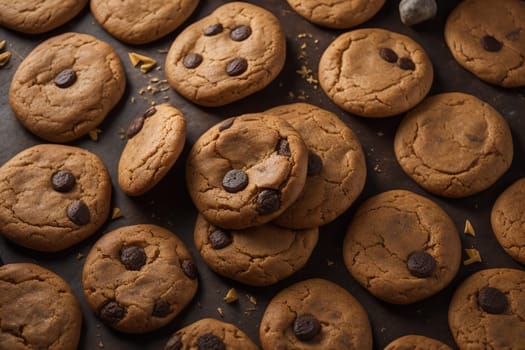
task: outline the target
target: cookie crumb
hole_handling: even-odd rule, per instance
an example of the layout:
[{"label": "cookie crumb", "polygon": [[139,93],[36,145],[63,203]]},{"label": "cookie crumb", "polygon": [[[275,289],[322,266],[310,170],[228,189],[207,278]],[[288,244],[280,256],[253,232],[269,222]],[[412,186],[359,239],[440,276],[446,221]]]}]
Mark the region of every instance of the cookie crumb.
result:
[{"label": "cookie crumb", "polygon": [[473,248],[470,249],[466,248],[468,249],[464,249],[469,258],[463,262],[465,266],[478,262],[482,262],[482,260],[480,254],[478,250]]},{"label": "cookie crumb", "polygon": [[123,216],[123,215],[120,208],[116,207],[114,207],[112,213],[111,219],[114,220]]},{"label": "cookie crumb", "polygon": [[163,54],[167,54],[169,50],[167,49],[158,49],[157,52]]},{"label": "cookie crumb", "polygon": [[229,304],[234,302],[238,300],[238,297],[235,289],[234,288],[230,288],[227,293],[223,300],[227,303]]},{"label": "cookie crumb", "polygon": [[4,49],[6,44],[6,40],[2,40],[1,42],[0,40],[0,50],[3,50]]},{"label": "cookie crumb", "polygon": [[245,309],[244,314],[247,316],[251,315],[252,312],[256,310],[256,308],[254,307],[249,307]]},{"label": "cookie crumb", "polygon": [[96,345],[100,348],[104,348],[104,342],[103,344],[102,340],[99,340],[98,344]]},{"label": "cookie crumb", "polygon": [[380,137],[384,136],[384,133],[380,131],[375,134]]},{"label": "cookie crumb", "polygon": [[217,312],[222,319],[224,316],[224,312],[222,308],[220,307],[218,307],[217,310]]},{"label": "cookie crumb", "polygon": [[95,128],[88,133],[91,140],[94,141],[98,141],[99,134],[103,131],[101,129]]},{"label": "cookie crumb", "polygon": [[464,234],[467,234],[473,236],[473,237],[476,236],[476,233],[469,219],[466,219],[465,224],[464,230]]},{"label": "cookie crumb", "polygon": [[135,98],[133,95],[130,99],[130,103],[133,104],[135,103]]},{"label": "cookie crumb", "polygon": [[379,173],[383,172],[382,171],[379,165],[380,164],[376,164],[373,169],[375,171],[373,172]]},{"label": "cookie crumb", "polygon": [[335,264],[332,260],[328,259],[326,259],[327,266],[331,267],[332,266]]},{"label": "cookie crumb", "polygon": [[0,68],[4,67],[8,62],[11,56],[11,52],[7,51],[0,54]]},{"label": "cookie crumb", "polygon": [[78,254],[77,252],[76,258],[77,260],[81,260],[84,256],[80,251]]},{"label": "cookie crumb", "polygon": [[256,298],[249,294],[246,294],[246,296],[248,300],[251,304],[256,305],[257,303]]},{"label": "cookie crumb", "polygon": [[155,67],[157,63],[153,58],[133,52],[128,53],[128,54],[130,61],[134,67],[135,67],[140,64],[140,68],[141,72],[145,74]]}]

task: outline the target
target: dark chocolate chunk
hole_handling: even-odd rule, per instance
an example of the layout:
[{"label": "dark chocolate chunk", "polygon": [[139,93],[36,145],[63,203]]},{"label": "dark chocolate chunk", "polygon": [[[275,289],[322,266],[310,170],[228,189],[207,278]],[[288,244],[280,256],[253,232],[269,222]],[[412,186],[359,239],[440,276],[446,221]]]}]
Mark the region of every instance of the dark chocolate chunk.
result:
[{"label": "dark chocolate chunk", "polygon": [[232,239],[231,234],[227,231],[220,229],[216,229],[216,230],[210,233],[208,237],[210,243],[213,249],[217,249],[215,250],[221,249],[231,244],[232,243]]},{"label": "dark chocolate chunk", "polygon": [[259,215],[264,215],[269,214],[274,212],[279,209],[281,204],[280,197],[280,192],[277,190],[270,189],[266,189],[261,191],[257,197],[256,205],[256,209]]},{"label": "dark chocolate chunk", "polygon": [[153,106],[151,107],[150,107],[143,113],[143,117],[146,118],[153,116],[157,111],[157,109]]},{"label": "dark chocolate chunk", "polygon": [[66,69],[62,71],[55,77],[54,82],[57,87],[61,88],[65,88],[69,87],[75,83],[77,79],[77,76],[75,71],[71,69]]},{"label": "dark chocolate chunk", "polygon": [[281,138],[278,143],[277,146],[277,152],[280,156],[281,155],[289,157],[291,156],[291,153],[288,141],[286,140],[288,139]]},{"label": "dark chocolate chunk", "polygon": [[108,303],[104,304],[104,306],[100,309],[99,313],[100,317],[104,322],[108,324],[112,324],[116,323],[125,317],[126,313],[127,313],[126,309],[115,301],[109,301]]},{"label": "dark chocolate chunk", "polygon": [[126,135],[128,139],[130,139],[140,132],[143,126],[145,118],[142,116],[138,117],[137,117],[131,122],[126,131]]},{"label": "dark chocolate chunk", "polygon": [[320,332],[321,328],[321,324],[314,316],[306,314],[307,315],[302,315],[297,317],[294,322],[293,327],[293,331],[295,335],[299,340],[303,341],[307,341],[312,339],[316,335]]},{"label": "dark chocolate chunk", "polygon": [[398,58],[398,56],[392,49],[386,48],[382,48],[379,50],[379,54],[381,58],[390,63],[394,63],[397,62]]},{"label": "dark chocolate chunk", "polygon": [[494,37],[489,35],[484,35],[480,40],[480,42],[482,46],[486,51],[491,52],[496,52],[502,49],[502,43],[496,39]]},{"label": "dark chocolate chunk", "polygon": [[238,192],[242,190],[247,187],[248,181],[248,176],[243,170],[235,169],[230,170],[224,175],[222,183],[224,190],[230,193],[234,193]]},{"label": "dark chocolate chunk", "polygon": [[508,304],[507,296],[503,292],[496,288],[490,287],[484,287],[478,291],[478,305],[486,312],[493,314],[500,314],[504,312],[507,308]]},{"label": "dark chocolate chunk", "polygon": [[311,151],[310,151],[308,155],[308,157],[307,176],[315,176],[320,174],[322,170],[323,164],[322,159],[315,153]]},{"label": "dark chocolate chunk", "polygon": [[196,279],[197,277],[197,268],[193,261],[188,259],[186,259],[181,261],[181,267],[186,276],[191,279]]},{"label": "dark chocolate chunk", "polygon": [[506,37],[508,40],[513,41],[517,41],[520,37],[520,29],[513,31],[507,34]]},{"label": "dark chocolate chunk", "polygon": [[429,254],[421,251],[417,251],[412,253],[408,256],[407,263],[407,267],[409,271],[412,275],[416,277],[423,278],[431,276],[436,266],[436,262],[434,258]]},{"label": "dark chocolate chunk", "polygon": [[233,125],[234,121],[235,118],[229,118],[222,122],[219,126],[219,131],[223,131],[229,128]]},{"label": "dark chocolate chunk", "polygon": [[240,25],[233,29],[230,33],[230,38],[235,41],[242,41],[246,39],[251,35],[252,31],[250,27],[245,25]]},{"label": "dark chocolate chunk", "polygon": [[55,191],[64,193],[72,190],[76,183],[76,180],[74,176],[70,171],[65,170],[56,171],[52,176],[51,180],[52,186]]},{"label": "dark chocolate chunk", "polygon": [[185,56],[183,60],[183,64],[186,68],[190,69],[195,68],[201,64],[203,59],[203,58],[200,54],[194,53],[190,53]]},{"label": "dark chocolate chunk", "polygon": [[223,31],[223,27],[222,24],[218,23],[216,23],[205,28],[203,32],[204,35],[207,36],[212,36],[220,33]]},{"label": "dark chocolate chunk", "polygon": [[78,225],[87,225],[90,221],[90,213],[89,209],[86,205],[82,200],[76,200],[69,204],[66,210],[68,218],[74,223]]},{"label": "dark chocolate chunk", "polygon": [[235,58],[229,62],[226,67],[226,73],[231,76],[237,76],[243,73],[247,70],[248,64],[245,58]]},{"label": "dark chocolate chunk", "polygon": [[146,263],[147,257],[145,252],[143,248],[135,245],[126,246],[121,248],[120,253],[120,260],[127,270],[132,270],[136,271],[141,269],[142,266]]},{"label": "dark chocolate chunk", "polygon": [[415,70],[415,65],[413,61],[410,58],[406,57],[401,57],[398,63],[400,68],[404,70]]},{"label": "dark chocolate chunk", "polygon": [[165,350],[178,350],[182,349],[183,344],[182,343],[182,339],[178,334],[174,334],[168,341],[165,346],[164,349]]},{"label": "dark chocolate chunk", "polygon": [[169,315],[171,311],[171,305],[167,302],[161,299],[155,302],[152,313],[152,316],[161,318],[165,317]]},{"label": "dark chocolate chunk", "polygon": [[210,333],[206,333],[198,337],[198,349],[201,350],[224,350],[227,348],[226,347],[223,341],[219,337],[214,335]]}]

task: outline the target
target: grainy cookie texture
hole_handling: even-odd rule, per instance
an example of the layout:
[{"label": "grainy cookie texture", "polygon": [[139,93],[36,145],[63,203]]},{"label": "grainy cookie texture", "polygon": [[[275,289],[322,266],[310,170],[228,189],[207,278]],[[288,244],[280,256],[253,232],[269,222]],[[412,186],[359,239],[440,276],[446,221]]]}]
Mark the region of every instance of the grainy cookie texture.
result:
[{"label": "grainy cookie texture", "polygon": [[0,168],[0,233],[18,244],[32,249],[49,252],[62,250],[75,244],[93,234],[106,220],[109,214],[111,193],[111,181],[104,165],[98,156],[80,148],[61,145],[41,144],[27,149],[16,155]]},{"label": "grainy cookie texture", "polygon": [[21,123],[34,134],[48,141],[61,143],[71,141],[85,135],[103,121],[107,115],[120,99],[124,91],[126,80],[121,62],[115,51],[106,43],[86,34],[66,33],[51,38],[38,45],[23,61],[18,68],[12,80],[9,92],[9,103]]},{"label": "grainy cookie texture", "polygon": [[391,190],[370,198],[359,207],[347,230],[343,246],[343,255],[346,266],[356,280],[378,298],[394,304],[409,304],[426,298],[441,290],[451,282],[459,268],[461,253],[461,245],[458,233],[451,219],[438,205],[426,198],[406,190]]},{"label": "grainy cookie texture", "polygon": [[54,273],[37,265],[28,263],[8,264],[0,267],[0,348],[7,350],[45,349],[62,350],[72,350],[77,349],[81,332],[82,316],[80,306],[71,289],[63,279]]},{"label": "grainy cookie texture", "polygon": [[505,119],[492,107],[474,96],[462,93],[443,93],[428,98],[406,115],[399,126],[395,136],[394,147],[397,160],[405,172],[424,188],[430,192],[447,197],[463,197],[472,195],[486,189],[496,182],[510,167],[513,157],[513,145],[511,132]]},{"label": "grainy cookie texture", "polygon": [[423,336],[417,335],[407,335],[399,338],[393,341],[386,346],[383,350],[452,350],[449,346],[435,339]]}]

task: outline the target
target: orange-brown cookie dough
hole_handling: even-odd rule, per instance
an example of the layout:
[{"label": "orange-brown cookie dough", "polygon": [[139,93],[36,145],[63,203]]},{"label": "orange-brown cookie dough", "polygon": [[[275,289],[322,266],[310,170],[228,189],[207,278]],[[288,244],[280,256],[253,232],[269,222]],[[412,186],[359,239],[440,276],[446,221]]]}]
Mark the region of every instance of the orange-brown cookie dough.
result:
[{"label": "orange-brown cookie dough", "polygon": [[406,335],[394,340],[385,347],[384,350],[452,350],[449,346],[435,339],[423,336],[417,335]]}]

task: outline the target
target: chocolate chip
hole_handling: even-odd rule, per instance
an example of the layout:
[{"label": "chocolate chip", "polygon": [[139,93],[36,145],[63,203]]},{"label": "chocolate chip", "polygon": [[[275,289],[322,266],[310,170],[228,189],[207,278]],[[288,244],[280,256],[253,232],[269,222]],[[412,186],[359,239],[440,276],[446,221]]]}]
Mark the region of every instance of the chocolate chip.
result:
[{"label": "chocolate chip", "polygon": [[289,157],[291,156],[291,153],[288,141],[286,140],[288,139],[281,138],[278,143],[277,146],[277,153],[284,156]]},{"label": "chocolate chip", "polygon": [[76,180],[74,176],[70,171],[65,170],[61,170],[56,172],[52,175],[51,181],[52,187],[55,191],[64,193],[72,190],[76,183]]},{"label": "chocolate chip", "polygon": [[274,212],[280,208],[280,192],[276,190],[270,189],[266,189],[261,191],[257,197],[256,206],[257,211],[260,215],[264,215],[269,214]]},{"label": "chocolate chip", "polygon": [[183,60],[183,64],[186,68],[190,69],[195,68],[200,65],[203,59],[203,58],[200,54],[194,53],[190,53],[185,56]]},{"label": "chocolate chip", "polygon": [[480,42],[482,46],[486,51],[491,52],[495,52],[499,51],[502,47],[502,43],[493,37],[489,35],[484,35],[480,40]]},{"label": "chocolate chip", "polygon": [[226,73],[231,76],[237,76],[241,74],[247,70],[248,64],[245,58],[235,58],[229,62],[226,67]]},{"label": "chocolate chip", "polygon": [[74,223],[78,225],[87,225],[90,221],[90,213],[89,209],[86,205],[82,200],[76,200],[69,204],[66,210],[68,218]]},{"label": "chocolate chip", "polygon": [[486,312],[493,314],[501,314],[506,310],[508,305],[508,301],[506,296],[503,292],[496,288],[490,287],[484,287],[478,291],[478,305]]},{"label": "chocolate chip", "polygon": [[415,65],[413,61],[410,58],[406,57],[401,57],[398,63],[400,68],[404,70],[415,70]]},{"label": "chocolate chip", "polygon": [[407,263],[407,267],[409,271],[413,276],[421,278],[429,277],[435,269],[436,265],[435,259],[429,254],[421,251],[417,251],[412,253],[408,256]]},{"label": "chocolate chip", "polygon": [[230,170],[224,175],[222,183],[224,190],[230,193],[234,193],[238,192],[242,190],[247,187],[248,181],[248,176],[243,170],[235,169]]},{"label": "chocolate chip", "polygon": [[157,111],[157,109],[153,106],[149,108],[143,113],[143,117],[146,118],[153,116]]},{"label": "chocolate chip", "polygon": [[322,159],[315,153],[310,151],[308,155],[307,176],[315,176],[320,174],[322,170],[323,164]]},{"label": "chocolate chip", "polygon": [[230,38],[235,41],[242,41],[246,39],[251,35],[252,31],[250,27],[245,25],[240,25],[233,29],[230,33]]},{"label": "chocolate chip", "polygon": [[178,350],[182,349],[183,344],[182,343],[182,339],[178,334],[174,334],[168,341],[165,346],[164,349],[165,350]]},{"label": "chocolate chip", "polygon": [[105,323],[109,324],[113,324],[119,321],[124,318],[127,312],[125,308],[114,301],[110,301],[104,305],[100,310],[99,314],[101,318]]},{"label": "chocolate chip", "polygon": [[152,316],[161,318],[165,317],[169,315],[171,311],[171,305],[167,302],[163,300],[159,300],[157,301],[156,301],[153,307]]},{"label": "chocolate chip", "polygon": [[394,63],[397,62],[398,58],[398,56],[392,49],[386,48],[382,48],[379,50],[379,54],[381,58],[390,63]]},{"label": "chocolate chip", "polygon": [[197,277],[197,270],[196,266],[193,262],[192,260],[186,259],[181,262],[181,267],[186,276],[191,279],[196,279]]},{"label": "chocolate chip", "polygon": [[508,40],[513,41],[517,41],[520,37],[520,29],[519,29],[517,30],[516,30],[507,34],[506,37]]},{"label": "chocolate chip", "polygon": [[222,24],[218,23],[216,23],[205,28],[203,33],[204,33],[205,36],[212,36],[220,33],[223,31],[223,27]]},{"label": "chocolate chip", "polygon": [[57,87],[62,88],[66,88],[72,85],[76,82],[77,78],[76,72],[74,70],[70,69],[66,69],[62,71],[55,77],[54,82]]},{"label": "chocolate chip", "polygon": [[224,350],[227,348],[226,347],[222,340],[218,337],[210,333],[206,333],[198,337],[198,350]]},{"label": "chocolate chip", "polygon": [[131,122],[126,131],[126,135],[128,139],[130,139],[140,132],[143,126],[145,118],[142,116],[138,117],[137,117]]},{"label": "chocolate chip", "polygon": [[221,229],[217,229],[209,234],[208,238],[212,248],[216,250],[221,249],[231,244],[232,242],[232,238],[230,233]]},{"label": "chocolate chip", "polygon": [[293,331],[295,335],[299,340],[303,341],[307,341],[312,339],[316,335],[320,332],[321,328],[321,324],[316,318],[311,315],[301,315],[296,318],[293,325]]},{"label": "chocolate chip", "polygon": [[222,122],[219,126],[219,131],[223,131],[229,128],[233,125],[234,121],[235,118],[230,118]]},{"label": "chocolate chip", "polygon": [[142,266],[146,263],[147,257],[145,252],[143,248],[135,245],[131,245],[123,247],[120,251],[120,260],[127,270],[131,270],[136,271],[140,270]]}]

